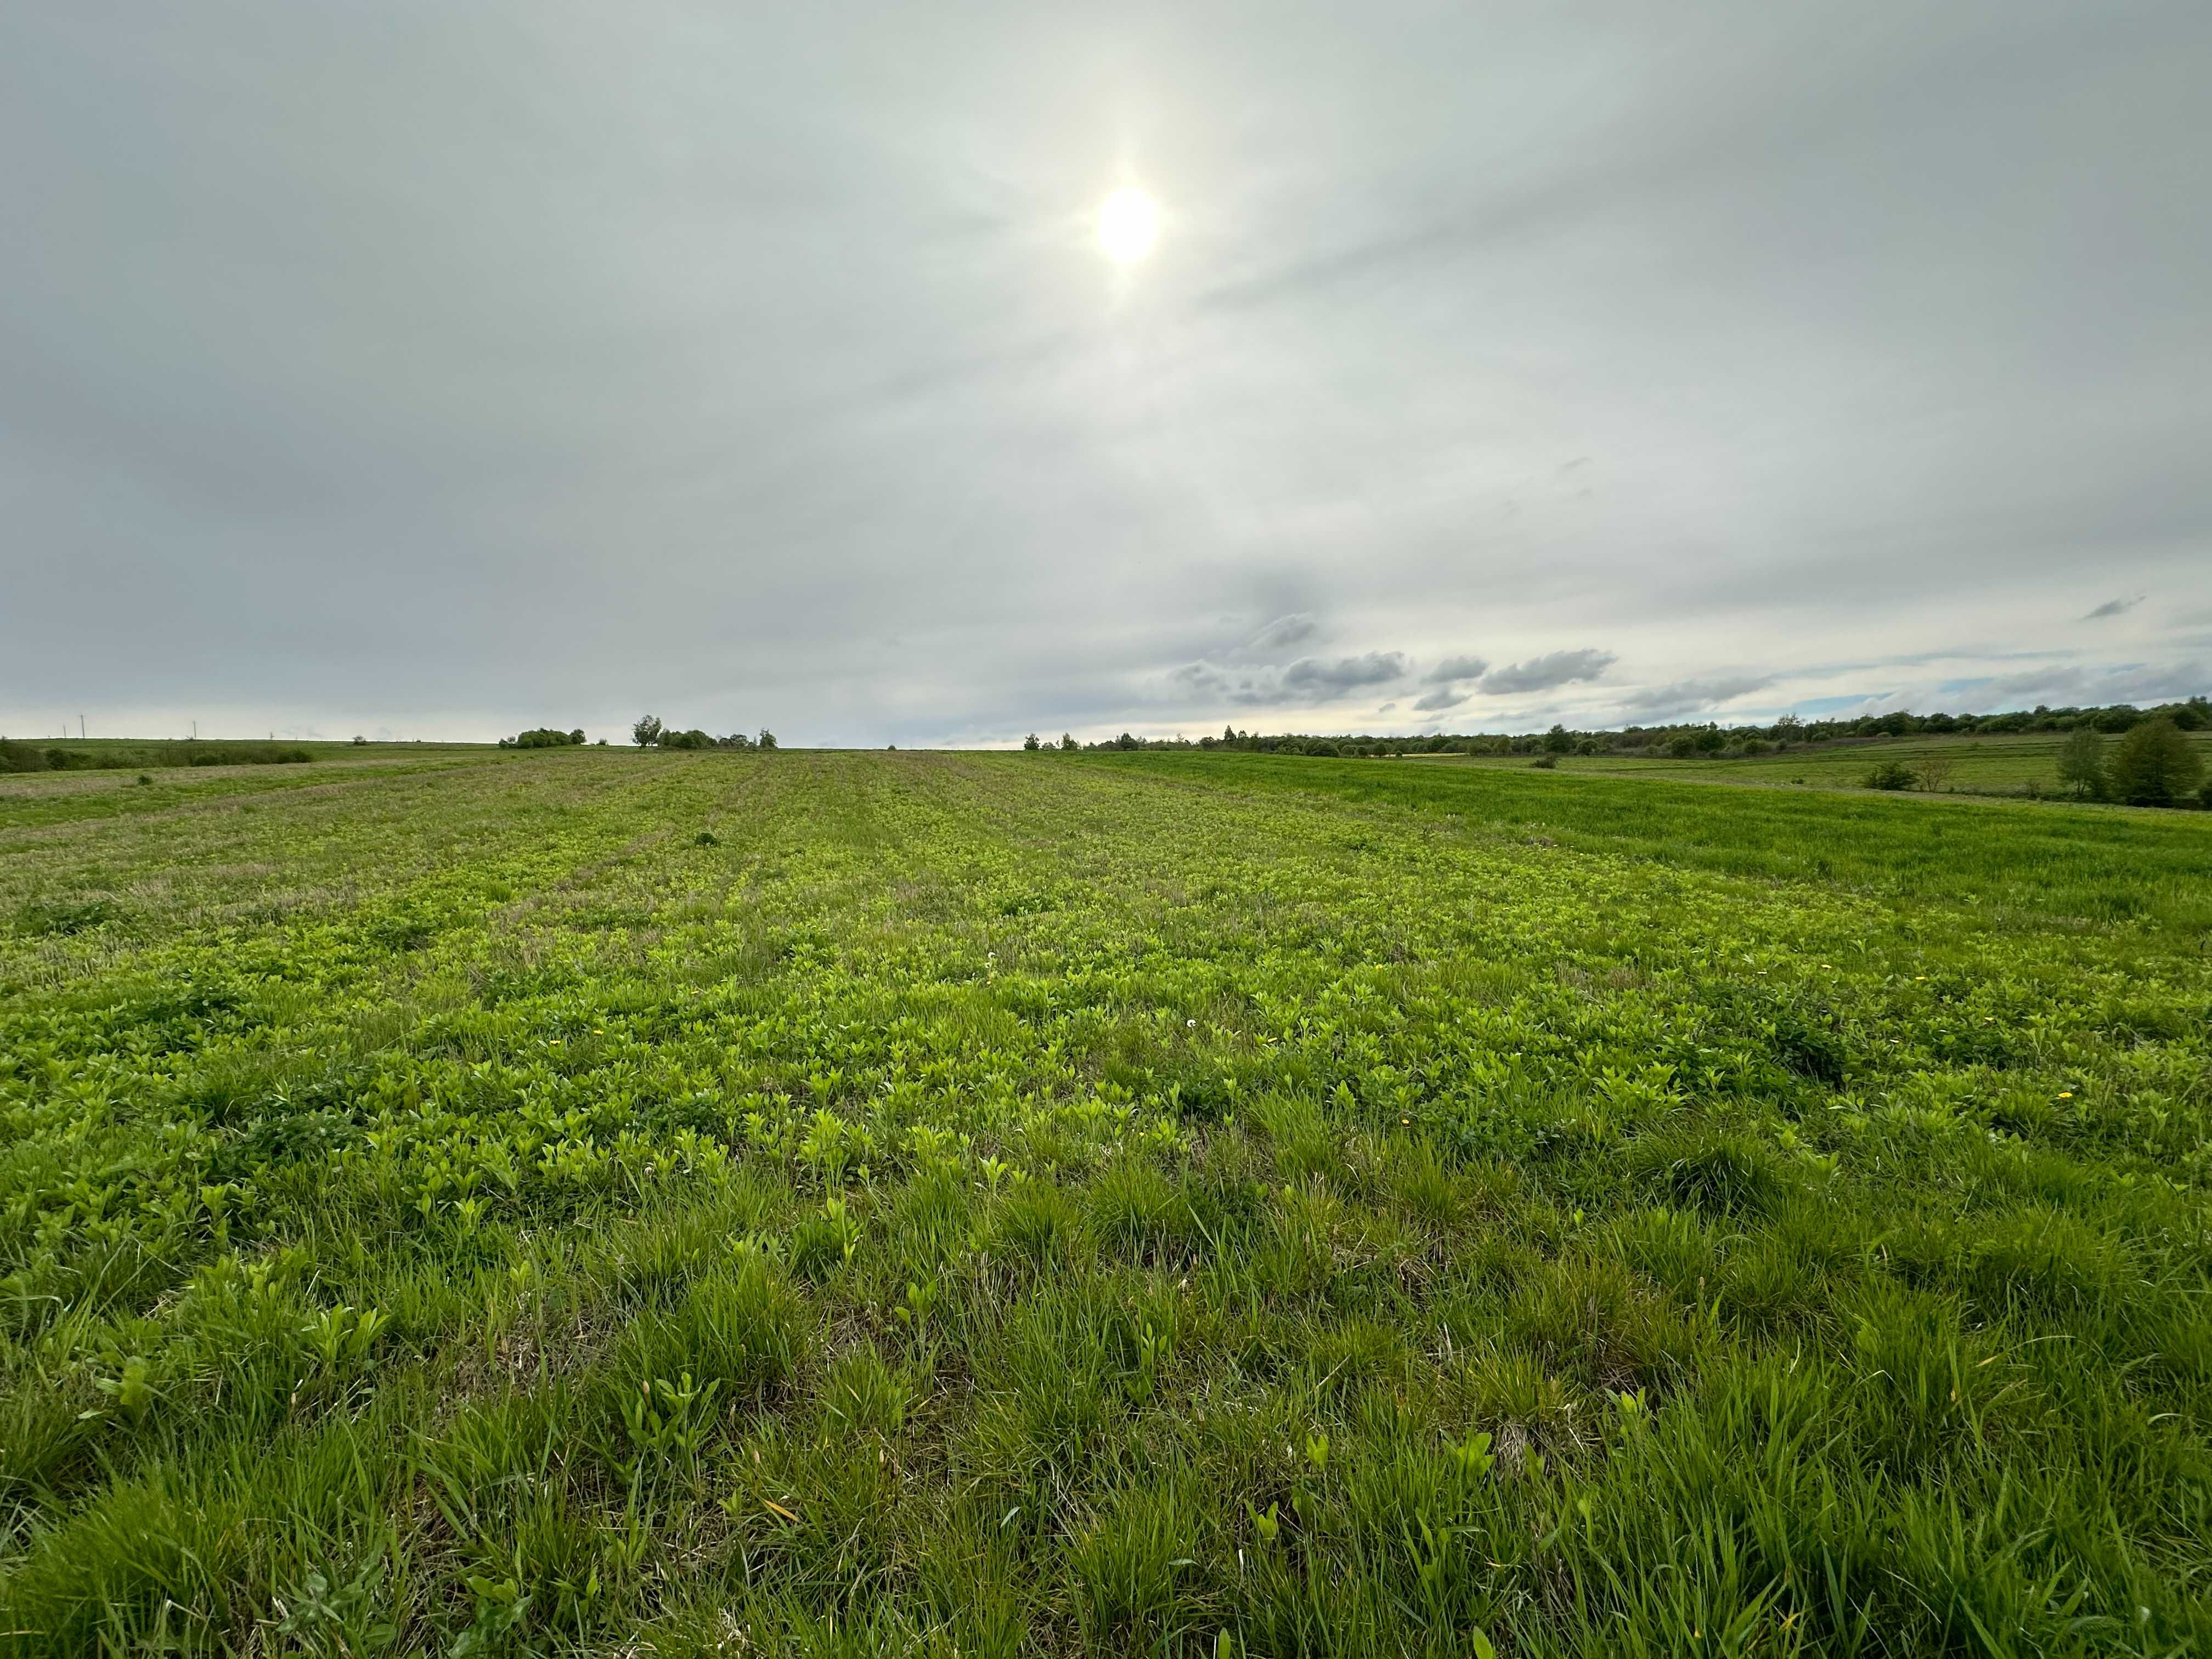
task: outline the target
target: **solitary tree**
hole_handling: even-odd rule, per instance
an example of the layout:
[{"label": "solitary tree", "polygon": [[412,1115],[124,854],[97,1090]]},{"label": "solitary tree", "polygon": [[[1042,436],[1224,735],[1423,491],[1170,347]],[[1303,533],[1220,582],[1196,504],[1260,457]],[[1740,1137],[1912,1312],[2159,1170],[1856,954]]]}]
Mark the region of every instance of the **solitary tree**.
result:
[{"label": "solitary tree", "polygon": [[757,742],[758,749],[764,751],[776,750],[778,746],[776,738],[769,730],[764,727],[759,732]]},{"label": "solitary tree", "polygon": [[1077,741],[1071,733],[1064,732],[1060,742],[1060,747],[1063,752],[1073,752],[1078,749],[1079,745]]},{"label": "solitary tree", "polygon": [[652,746],[659,743],[662,732],[662,722],[659,717],[648,714],[639,719],[633,726],[634,742],[640,747]]},{"label": "solitary tree", "polygon": [[568,741],[573,745],[583,745],[586,742],[586,733],[582,728],[574,728],[568,734]]},{"label": "solitary tree", "polygon": [[1023,745],[1024,751],[1034,752],[1037,751],[1042,747],[1038,735],[1033,732],[1026,736]]},{"label": "solitary tree", "polygon": [[2092,724],[2085,722],[2074,728],[2061,748],[2057,761],[2057,778],[2080,798],[2101,799],[2108,787],[2103,741]]},{"label": "solitary tree", "polygon": [[2116,798],[2132,805],[2171,805],[2192,794],[2203,769],[2201,757],[2187,738],[2169,718],[2146,720],[2131,727],[2118,744],[2111,770],[2111,788]]}]

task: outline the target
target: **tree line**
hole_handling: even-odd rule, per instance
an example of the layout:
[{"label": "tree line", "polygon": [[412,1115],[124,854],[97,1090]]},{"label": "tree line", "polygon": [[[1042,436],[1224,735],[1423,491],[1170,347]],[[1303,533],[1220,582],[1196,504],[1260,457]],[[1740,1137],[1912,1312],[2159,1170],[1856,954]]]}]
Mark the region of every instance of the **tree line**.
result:
[{"label": "tree line", "polygon": [[680,730],[665,726],[658,716],[644,715],[633,724],[633,740],[641,749],[656,747],[665,750],[697,750],[717,749],[746,751],[775,751],[779,746],[774,733],[764,726],[754,737],[738,732],[717,738],[698,728]]},{"label": "tree line", "polygon": [[[1788,714],[1771,723],[1724,726],[1711,721],[1583,731],[1556,724],[1540,733],[1432,733],[1422,736],[1267,734],[1226,726],[1218,737],[1142,738],[1126,732],[1113,738],[1081,744],[1065,733],[1056,746],[1029,734],[1023,747],[1072,750],[1224,750],[1333,757],[1385,758],[1419,754],[1526,755],[1540,767],[1567,755],[1724,761],[1917,735],[2068,732],[2058,767],[2060,781],[2078,798],[2154,805],[2212,805],[2212,786],[2203,785],[2203,757],[2185,734],[2212,728],[2212,702],[2202,696],[2147,708],[2130,704],[2014,710],[1984,714],[1895,711],[1880,715],[1811,720]],[[1939,755],[1915,768],[1894,760],[1879,764],[1864,780],[1870,788],[1940,788],[1950,763]]]}]

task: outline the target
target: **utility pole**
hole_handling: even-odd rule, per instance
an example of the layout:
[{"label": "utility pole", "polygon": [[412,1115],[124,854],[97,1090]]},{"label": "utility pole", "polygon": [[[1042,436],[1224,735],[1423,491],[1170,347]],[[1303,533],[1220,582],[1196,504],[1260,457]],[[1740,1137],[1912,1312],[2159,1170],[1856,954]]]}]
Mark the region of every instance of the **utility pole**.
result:
[{"label": "utility pole", "polygon": [[81,713],[79,717],[80,729],[80,739],[83,739],[85,736],[85,725],[84,715]]}]

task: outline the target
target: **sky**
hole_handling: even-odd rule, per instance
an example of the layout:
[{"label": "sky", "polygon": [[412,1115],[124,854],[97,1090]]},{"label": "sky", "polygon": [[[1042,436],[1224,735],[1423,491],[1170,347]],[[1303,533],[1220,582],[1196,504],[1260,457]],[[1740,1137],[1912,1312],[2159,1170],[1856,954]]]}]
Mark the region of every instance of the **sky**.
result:
[{"label": "sky", "polygon": [[[1040,733],[1491,730],[2155,699],[2212,690],[2212,15],[2203,0],[1746,3],[782,4],[416,0],[316,4],[0,4],[0,732],[170,734],[485,738],[544,723],[622,738],[635,715],[806,744],[996,744]],[[1123,187],[1158,203],[1157,246],[1125,264],[1100,246],[1099,204]]]}]

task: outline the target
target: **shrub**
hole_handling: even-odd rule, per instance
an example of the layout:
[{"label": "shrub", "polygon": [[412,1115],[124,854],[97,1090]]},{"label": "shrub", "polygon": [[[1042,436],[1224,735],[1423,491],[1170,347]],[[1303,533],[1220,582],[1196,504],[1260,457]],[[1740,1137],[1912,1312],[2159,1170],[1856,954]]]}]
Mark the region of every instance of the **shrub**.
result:
[{"label": "shrub", "polygon": [[2118,745],[2110,772],[2111,791],[2120,800],[2137,805],[2172,805],[2185,799],[2197,789],[2203,770],[2202,760],[2191,743],[2170,719],[2160,718],[2133,726]]},{"label": "shrub", "polygon": [[1880,763],[1868,774],[1863,781],[1863,787],[1876,790],[1899,791],[1913,788],[1918,780],[1911,768],[1894,760]]},{"label": "shrub", "polygon": [[48,769],[46,753],[34,745],[11,739],[0,739],[0,773],[27,773]]},{"label": "shrub", "polygon": [[1558,763],[1558,756],[1551,753],[1545,753],[1529,763],[1533,768],[1542,769],[1556,769]]}]

